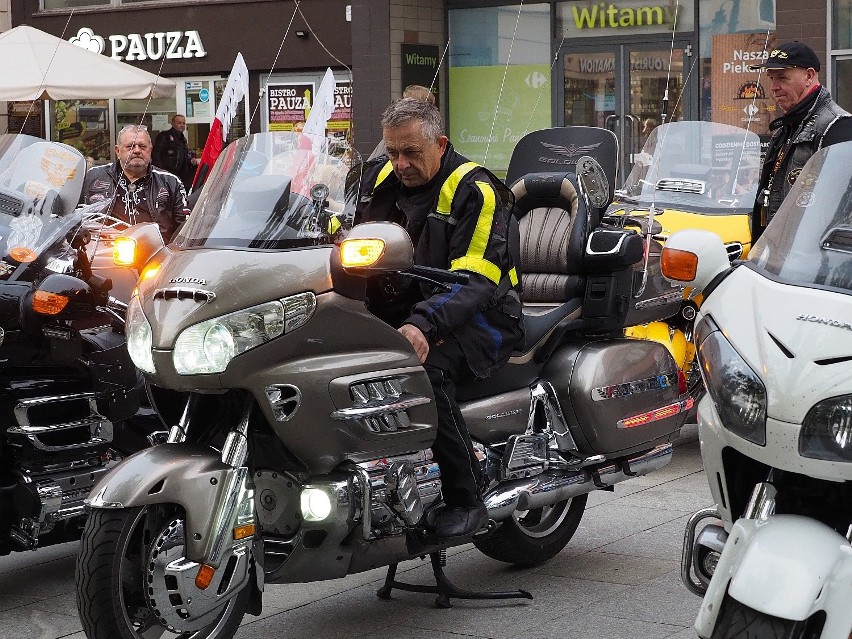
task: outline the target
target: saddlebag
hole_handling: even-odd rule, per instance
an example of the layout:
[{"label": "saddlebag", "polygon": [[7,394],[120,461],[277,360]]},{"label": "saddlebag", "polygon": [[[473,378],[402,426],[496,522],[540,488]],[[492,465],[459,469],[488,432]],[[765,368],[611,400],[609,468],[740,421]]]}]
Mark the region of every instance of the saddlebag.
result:
[{"label": "saddlebag", "polygon": [[658,343],[645,340],[622,338],[582,343],[568,343],[556,349],[541,374],[553,386],[572,435],[580,451],[587,455],[617,456],[650,448],[675,439],[687,415],[687,396],[679,393],[678,368],[666,348]]}]

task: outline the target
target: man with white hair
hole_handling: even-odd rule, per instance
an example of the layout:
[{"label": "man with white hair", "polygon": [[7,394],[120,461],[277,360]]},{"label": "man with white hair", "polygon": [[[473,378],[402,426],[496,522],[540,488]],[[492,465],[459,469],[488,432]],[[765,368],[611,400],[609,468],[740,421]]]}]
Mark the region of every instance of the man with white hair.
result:
[{"label": "man with white hair", "polygon": [[109,214],[130,224],[145,222],[157,222],[165,241],[169,242],[177,228],[184,220],[188,213],[186,191],[180,179],[172,173],[155,167],[151,163],[152,145],[150,136],[145,125],[127,125],[119,132],[115,149],[117,159],[115,163],[92,168],[87,172],[83,186],[82,203],[89,204],[112,199]]}]

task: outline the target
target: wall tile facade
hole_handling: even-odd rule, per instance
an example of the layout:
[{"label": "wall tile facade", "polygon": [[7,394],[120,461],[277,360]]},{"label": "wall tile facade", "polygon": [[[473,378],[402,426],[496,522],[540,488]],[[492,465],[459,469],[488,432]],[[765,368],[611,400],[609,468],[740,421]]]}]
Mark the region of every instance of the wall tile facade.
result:
[{"label": "wall tile facade", "polygon": [[827,19],[828,7],[827,0],[815,0],[805,3],[800,0],[778,0],[776,7],[776,30],[777,42],[781,43],[793,40],[799,40],[809,45],[819,57],[822,63],[822,69],[821,78],[825,79],[828,68],[826,53],[827,33]]}]

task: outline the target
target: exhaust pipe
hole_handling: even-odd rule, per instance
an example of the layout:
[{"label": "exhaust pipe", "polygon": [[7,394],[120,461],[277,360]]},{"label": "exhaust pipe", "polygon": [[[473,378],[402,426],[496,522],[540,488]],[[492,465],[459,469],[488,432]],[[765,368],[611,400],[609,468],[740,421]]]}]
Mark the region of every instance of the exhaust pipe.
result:
[{"label": "exhaust pipe", "polygon": [[490,518],[498,521],[508,517],[517,510],[522,511],[545,507],[598,489],[605,488],[634,477],[644,475],[665,466],[672,459],[672,445],[665,444],[645,453],[600,466],[564,471],[547,471],[534,477],[521,479],[501,484],[485,495],[484,500]]}]

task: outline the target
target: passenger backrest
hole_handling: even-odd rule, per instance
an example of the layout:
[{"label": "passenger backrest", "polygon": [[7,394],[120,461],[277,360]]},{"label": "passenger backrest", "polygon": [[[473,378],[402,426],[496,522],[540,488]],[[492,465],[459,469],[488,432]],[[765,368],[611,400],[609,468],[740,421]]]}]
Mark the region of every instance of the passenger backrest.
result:
[{"label": "passenger backrest", "polygon": [[578,196],[576,178],[573,174],[538,173],[524,175],[511,187],[515,198],[514,214],[519,219],[520,241],[520,268],[524,303],[560,304],[584,295],[583,257],[584,245],[587,232],[587,213],[584,200]]}]

